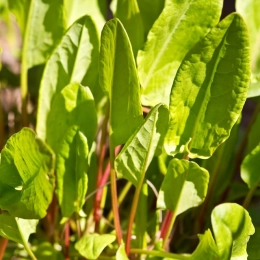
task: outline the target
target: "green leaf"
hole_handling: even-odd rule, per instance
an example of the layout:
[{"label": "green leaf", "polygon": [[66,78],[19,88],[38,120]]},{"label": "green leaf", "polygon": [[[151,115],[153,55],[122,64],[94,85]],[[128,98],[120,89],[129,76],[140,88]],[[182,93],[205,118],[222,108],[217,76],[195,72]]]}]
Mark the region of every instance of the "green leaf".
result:
[{"label": "green leaf", "polygon": [[259,80],[254,80],[256,81],[252,82],[251,83],[248,90],[247,98],[250,98],[260,96],[260,84]]},{"label": "green leaf", "polygon": [[101,37],[100,64],[99,62],[100,84],[107,93],[108,93],[110,101],[110,135],[112,146],[114,146],[125,143],[142,121],[142,110],[140,100],[140,88],[133,55],[130,43],[124,28],[120,21],[117,19],[112,19],[104,26]]},{"label": "green leaf", "polygon": [[143,24],[139,9],[137,2],[137,0],[117,0],[117,7],[116,11],[115,16],[116,17],[122,22],[131,42],[132,47],[134,55],[135,57],[137,54],[137,52],[143,44],[144,42],[144,37]]},{"label": "green leaf", "polygon": [[176,216],[189,209],[193,207],[199,206],[204,200],[206,196],[209,178],[209,174],[207,170],[203,168],[198,166],[195,162],[190,162],[186,160],[181,160],[174,158],[169,164],[168,169],[160,189],[158,198],[157,203],[157,208],[170,210],[173,211]]},{"label": "green leaf", "polygon": [[225,203],[215,207],[212,213],[211,218],[214,234],[219,254],[219,259],[224,260],[246,260],[247,258],[246,246],[250,235],[254,234],[255,230],[250,217],[247,211],[242,207],[234,203]]},{"label": "green leaf", "polygon": [[[256,148],[256,147],[260,142],[260,137],[259,133],[260,125],[260,113],[258,112],[257,111],[257,115],[255,120],[252,126],[248,135],[247,145],[246,152],[247,154],[251,152],[252,152],[252,150]],[[258,106],[260,106],[259,104]]]},{"label": "green leaf", "polygon": [[[59,42],[62,37],[63,33],[65,29],[63,9],[63,0],[34,0],[29,1],[30,5],[28,7],[28,1],[20,0],[12,0],[11,7],[18,16],[18,21],[24,26],[23,49],[23,59],[26,59],[26,65],[27,69],[40,64],[45,63],[47,58],[51,54],[55,47]],[[25,6],[25,12],[23,10]]]},{"label": "green leaf", "polygon": [[174,155],[177,153],[189,152],[189,157],[194,158],[207,158],[211,156],[217,147],[227,139],[233,126],[237,120],[240,114],[246,98],[250,77],[250,65],[249,44],[246,27],[241,17],[234,12],[223,20],[204,37],[201,41],[196,44],[186,56],[181,65],[174,81],[170,98],[170,121],[165,143],[165,148],[168,154]]},{"label": "green leaf", "polygon": [[99,234],[90,234],[83,236],[77,243],[76,241],[75,247],[81,255],[88,259],[97,259],[100,255],[105,247],[115,241],[116,237],[115,235],[109,234],[97,235]]},{"label": "green leaf", "polygon": [[66,13],[67,23],[68,27],[72,25],[75,21],[84,15],[89,15],[94,21],[98,28],[99,33],[100,33],[105,23],[105,19],[104,14],[106,14],[106,5],[104,4],[100,5],[100,0],[70,0],[64,0],[64,4]]},{"label": "green leaf", "polygon": [[142,104],[148,106],[153,106],[158,103],[162,102],[168,105],[171,87],[177,71],[185,55],[196,42],[207,33],[210,28],[216,25],[219,20],[223,3],[223,0],[207,1],[209,0],[188,0],[182,1],[170,0],[166,0],[165,6],[161,14],[154,24],[148,35],[148,38],[143,51],[139,52],[137,57],[138,69],[142,90]]},{"label": "green leaf", "polygon": [[38,220],[33,220],[35,219],[28,220],[15,217],[12,216],[7,213],[3,213],[1,214],[0,215],[0,234],[1,236],[16,242],[24,245],[27,242],[30,235],[31,234],[36,232],[36,227],[38,223]]},{"label": "green leaf", "polygon": [[255,73],[260,73],[260,41],[259,43],[260,37],[260,18],[259,14],[260,12],[260,8],[259,1],[257,0],[236,0],[236,10],[241,14],[245,21],[247,25],[248,30],[250,39],[251,52],[251,56],[252,60],[251,59],[252,72]]},{"label": "green leaf", "polygon": [[88,164],[88,155],[89,153],[87,140],[83,133],[78,130],[80,129],[76,126],[74,126],[69,129],[60,145],[60,151],[57,155],[57,187],[56,191],[63,217],[70,217],[74,211],[78,213],[81,209],[85,202],[85,198],[87,190],[88,180],[87,174]]},{"label": "green leaf", "polygon": [[47,142],[57,154],[60,150],[60,144],[64,138],[68,129],[73,125],[77,125],[79,129],[87,138],[88,142],[88,146],[91,147],[93,141],[96,133],[97,123],[97,119],[94,100],[90,90],[88,87],[84,87],[77,83],[72,83],[67,86],[57,94],[55,96],[52,101],[51,108],[48,116],[47,123],[46,138]]},{"label": "green leaf", "polygon": [[154,155],[158,155],[161,153],[163,141],[165,133],[168,123],[168,110],[163,104],[159,104],[153,108],[146,117],[142,125],[140,125],[136,131],[129,139],[119,154],[116,158],[115,163],[115,168],[117,172],[119,177],[123,177],[128,180],[136,186],[141,182],[144,178],[145,173]]},{"label": "green leaf", "polygon": [[260,166],[260,144],[258,144],[244,159],[241,166],[241,177],[246,184],[247,182],[247,184],[250,189],[259,184],[260,180],[259,170]]},{"label": "green leaf", "polygon": [[118,249],[116,253],[116,260],[129,260],[125,251],[125,246],[123,241],[122,240],[121,244]]},{"label": "green leaf", "polygon": [[38,219],[42,218],[46,215],[48,207],[51,202],[54,188],[54,175],[53,171],[54,167],[54,154],[46,144],[42,140],[38,138],[32,130],[28,128],[23,128],[21,131],[13,135],[7,142],[1,153],[0,176],[0,208],[8,211],[12,216],[28,219]]},{"label": "green leaf", "polygon": [[193,253],[190,259],[191,260],[207,259],[208,260],[217,260],[219,259],[218,254],[218,249],[214,240],[212,236],[212,234],[210,230],[206,230],[206,232],[202,235],[198,235],[200,242],[199,240],[199,244]]},{"label": "green leaf", "polygon": [[36,129],[39,136],[44,140],[46,140],[46,131],[48,116],[50,112],[52,103],[55,96],[60,93],[62,89],[70,83],[75,82],[81,83],[90,87],[91,90],[96,84],[98,73],[97,68],[99,45],[97,33],[94,25],[90,17],[86,16],[76,22],[70,27],[53,53],[47,63],[44,71],[39,93],[39,100]]},{"label": "green leaf", "polygon": [[61,251],[59,251],[56,249],[55,249],[53,245],[48,242],[43,242],[39,244],[38,244],[36,249],[34,253],[35,253],[35,257],[40,260],[64,260],[64,257]]}]

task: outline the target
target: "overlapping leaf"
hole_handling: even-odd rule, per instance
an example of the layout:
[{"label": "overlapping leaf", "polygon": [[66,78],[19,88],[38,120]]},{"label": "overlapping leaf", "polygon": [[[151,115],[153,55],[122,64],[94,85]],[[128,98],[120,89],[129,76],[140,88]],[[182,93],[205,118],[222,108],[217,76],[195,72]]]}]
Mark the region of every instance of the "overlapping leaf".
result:
[{"label": "overlapping leaf", "polygon": [[102,32],[101,39],[100,61],[99,66],[100,80],[100,84],[104,90],[108,93],[110,101],[110,136],[112,145],[114,146],[125,143],[142,121],[142,110],[140,100],[140,88],[136,70],[135,63],[130,43],[128,37],[122,24],[118,19],[113,19],[106,23]]},{"label": "overlapping leaf", "polygon": [[170,121],[165,143],[165,148],[168,154],[173,155],[180,152],[189,152],[189,156],[193,158],[197,157],[204,158],[210,157],[217,147],[227,139],[234,124],[237,120],[240,114],[246,98],[250,77],[250,63],[249,42],[246,27],[242,19],[238,14],[235,13],[230,15],[220,22],[216,27],[211,30],[209,34],[194,46],[184,59],[179,69],[172,87],[170,102]]},{"label": "overlapping leaf", "polygon": [[212,1],[204,0],[188,0],[182,1],[170,0],[166,0],[165,6],[161,14],[154,24],[148,35],[148,39],[143,50],[138,53],[138,69],[142,90],[142,105],[153,106],[160,102],[169,104],[169,97],[172,83],[178,68],[185,55],[196,42],[208,32],[208,30],[217,24],[219,20],[222,8],[223,0],[216,0]]},{"label": "overlapping leaf", "polygon": [[219,255],[219,259],[224,260],[237,260],[235,259],[246,260],[247,258],[247,254],[246,249],[248,240],[250,235],[254,234],[255,230],[250,217],[248,213],[244,208],[237,204],[233,203],[224,203],[214,208],[211,217],[212,224],[215,238],[218,249]]},{"label": "overlapping leaf", "polygon": [[87,190],[88,180],[87,174],[88,164],[88,155],[89,153],[87,140],[83,133],[79,131],[79,127],[73,126],[68,131],[65,136],[65,137],[60,146],[59,152],[57,155],[57,188],[56,190],[58,199],[60,204],[63,217],[70,217],[73,212],[79,213],[84,203]]},{"label": "overlapping leaf", "polygon": [[59,42],[62,37],[65,27],[63,4],[63,0],[36,0],[32,1],[16,0],[9,0],[9,4],[11,9],[17,17],[19,23],[22,31],[24,34],[23,41],[23,59],[26,59],[26,66],[28,69],[36,65],[44,63],[55,47]]},{"label": "overlapping leaf", "polygon": [[38,134],[42,139],[46,139],[46,131],[48,117],[51,109],[51,105],[55,96],[66,86],[70,83],[77,82],[92,88],[96,85],[98,74],[97,67],[98,59],[99,43],[97,33],[94,24],[89,16],[85,16],[78,20],[71,26],[63,37],[60,43],[48,61],[46,65],[40,87],[39,100],[36,129]]},{"label": "overlapping leaf", "polygon": [[46,144],[36,136],[34,132],[28,128],[24,128],[18,133],[13,135],[8,141],[1,153],[0,176],[0,208],[8,211],[12,216],[28,219],[36,219],[43,218],[46,214],[48,207],[51,202],[54,188],[54,175],[53,171],[54,167],[54,154]]},{"label": "overlapping leaf", "polygon": [[48,115],[46,135],[46,139],[48,143],[57,154],[60,150],[60,144],[63,140],[66,133],[71,126],[75,125],[79,127],[79,129],[87,138],[89,147],[91,147],[94,137],[96,133],[97,123],[97,118],[95,106],[92,94],[88,87],[84,87],[77,83],[73,83],[63,88],[60,92],[56,94],[52,101],[51,109]]},{"label": "overlapping leaf", "polygon": [[115,167],[117,172],[120,177],[124,177],[136,186],[144,180],[144,176],[147,169],[154,155],[159,155],[161,151],[162,146],[165,133],[168,123],[168,110],[163,104],[157,104],[149,113],[146,118],[144,122],[129,139],[117,157],[115,161]]},{"label": "overlapping leaf", "polygon": [[97,234],[90,234],[82,237],[75,245],[75,247],[81,255],[88,259],[97,259],[102,252],[104,248],[110,244],[115,241],[116,237],[115,235],[109,234],[105,234],[101,235]]},{"label": "overlapping leaf", "polygon": [[168,169],[160,189],[158,198],[157,203],[157,208],[165,209],[173,211],[176,216],[189,209],[197,206],[201,204],[204,200],[206,196],[208,183],[209,179],[209,174],[207,170],[203,168],[198,166],[196,163],[185,160],[174,159],[169,163]]},{"label": "overlapping leaf", "polygon": [[84,15],[89,15],[93,19],[96,24],[98,28],[98,30],[100,33],[105,23],[104,13],[105,15],[106,13],[106,1],[92,0],[85,1],[87,0],[65,0],[64,3],[66,13],[67,23],[68,27],[72,25],[75,21]]}]

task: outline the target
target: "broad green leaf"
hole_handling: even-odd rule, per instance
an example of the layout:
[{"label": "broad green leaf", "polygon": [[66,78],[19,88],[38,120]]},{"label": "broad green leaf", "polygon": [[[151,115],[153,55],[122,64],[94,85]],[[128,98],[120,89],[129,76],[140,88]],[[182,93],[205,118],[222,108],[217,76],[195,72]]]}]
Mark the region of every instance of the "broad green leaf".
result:
[{"label": "broad green leaf", "polygon": [[102,5],[100,1],[101,0],[64,0],[65,12],[66,10],[67,25],[68,27],[72,25],[75,21],[84,15],[89,15],[93,19],[97,26],[98,27],[99,35],[105,23],[105,19],[104,14],[106,14],[106,4],[104,0]]},{"label": "broad green leaf", "polygon": [[169,164],[168,169],[160,189],[158,198],[157,203],[157,208],[170,210],[173,211],[176,216],[189,209],[193,207],[199,206],[204,200],[206,196],[209,178],[209,174],[207,170],[203,168],[198,166],[195,162],[190,162],[186,160],[181,160],[174,158]]},{"label": "broad green leaf", "polygon": [[224,260],[247,260],[247,254],[246,249],[248,240],[250,235],[254,234],[255,230],[250,217],[248,213],[244,208],[237,204],[233,203],[225,203],[215,207],[212,213],[211,218],[214,235],[218,249],[219,255],[219,259]]},{"label": "broad green leaf", "polygon": [[260,73],[260,15],[259,17],[260,10],[259,0],[236,0],[236,8],[237,12],[241,14],[245,21],[247,25],[248,30],[250,39],[251,52],[252,62],[251,60],[252,72],[255,73]]},{"label": "broad green leaf", "polygon": [[21,131],[13,135],[7,142],[1,153],[0,176],[0,207],[2,210],[6,210],[12,215],[16,217],[28,219],[38,219],[42,218],[46,215],[48,207],[51,202],[54,188],[54,175],[53,171],[54,167],[54,154],[46,144],[42,140],[38,138],[32,130],[28,128],[23,128]]},{"label": "broad green leaf", "polygon": [[59,94],[64,87],[73,82],[77,82],[86,85],[92,89],[96,84],[98,73],[97,69],[99,45],[97,33],[94,25],[90,17],[86,16],[78,20],[70,27],[53,53],[47,63],[44,71],[39,93],[39,99],[36,130],[38,134],[42,139],[46,140],[47,122],[53,100],[57,94]]},{"label": "broad green leaf", "polygon": [[153,0],[152,5],[150,0],[137,0],[139,8],[143,23],[144,29],[144,31],[145,39],[152,26],[164,8],[165,0]]},{"label": "broad green leaf", "polygon": [[75,125],[79,126],[79,130],[85,135],[88,141],[88,146],[91,147],[93,141],[96,133],[97,123],[97,119],[94,101],[90,90],[88,87],[84,87],[77,83],[71,83],[62,90],[53,98],[50,111],[48,116],[47,123],[46,138],[47,142],[57,154],[60,150],[60,144],[64,138],[67,131],[71,126]]},{"label": "broad green leaf", "polygon": [[258,80],[253,81],[255,82],[251,82],[251,83],[248,90],[247,98],[250,98],[260,96],[260,81]]},{"label": "broad green leaf", "polygon": [[171,87],[177,71],[184,57],[193,45],[207,33],[209,29],[217,24],[219,20],[223,3],[223,0],[207,1],[209,0],[184,0],[180,1],[174,0],[166,0],[165,6],[161,14],[154,24],[148,35],[148,38],[143,51],[139,52],[137,57],[138,69],[142,90],[142,104],[148,106],[153,106],[160,102],[169,104],[169,99]]},{"label": "broad green leaf", "polygon": [[234,12],[223,20],[214,28],[200,41],[196,44],[186,56],[181,65],[176,76],[172,89],[170,99],[170,121],[165,143],[165,148],[168,154],[174,155],[177,153],[189,152],[189,157],[194,158],[207,158],[211,156],[217,147],[227,139],[233,126],[239,117],[246,98],[250,78],[249,49],[249,42],[246,27],[241,17]]},{"label": "broad green leaf", "polygon": [[202,235],[198,235],[200,242],[199,240],[199,244],[193,253],[190,259],[191,260],[207,259],[208,260],[220,260],[220,258],[218,256],[218,249],[212,235],[211,231],[209,229]]},{"label": "broad green leaf", "polygon": [[36,232],[36,227],[38,223],[38,220],[31,219],[29,220],[11,216],[7,213],[3,213],[1,214],[0,215],[0,234],[1,236],[16,242],[25,245],[23,244],[27,242],[30,235],[31,234]]},{"label": "broad green leaf", "polygon": [[115,235],[109,234],[105,234],[101,235],[97,234],[91,234],[83,236],[79,241],[76,242],[75,247],[81,255],[88,259],[97,259],[102,252],[104,248],[115,241],[116,237]]},{"label": "broad green leaf", "polygon": [[131,42],[132,47],[134,55],[135,57],[137,54],[137,52],[140,48],[144,42],[144,37],[143,24],[139,9],[137,2],[137,0],[117,0],[117,7],[116,11],[115,16],[116,17],[122,22]]},{"label": "broad green leaf", "polygon": [[65,136],[60,145],[59,153],[57,155],[57,167],[56,171],[57,175],[57,187],[56,191],[63,217],[70,217],[74,211],[78,213],[81,209],[85,202],[85,198],[87,190],[88,180],[87,174],[88,164],[88,143],[86,138],[82,132],[80,131],[78,127],[74,126],[67,131]]},{"label": "broad green leaf", "polygon": [[248,256],[248,260],[259,260],[260,252],[259,242],[260,240],[260,227],[255,227],[255,234],[250,237],[247,248]]},{"label": "broad green leaf", "polygon": [[99,70],[100,76],[99,80],[102,87],[109,95],[110,103],[110,137],[113,146],[124,144],[143,120],[142,113],[142,109],[140,101],[140,88],[136,70],[135,63],[130,43],[128,37],[122,24],[118,19],[113,19],[106,23],[102,31]]},{"label": "broad green leaf", "polygon": [[125,246],[123,241],[122,240],[121,244],[118,249],[116,253],[116,260],[129,260],[125,251]]},{"label": "broad green leaf", "polygon": [[260,166],[260,144],[258,144],[244,159],[241,166],[241,177],[246,184],[247,182],[247,184],[250,189],[259,184],[260,180],[260,176],[259,172]]},{"label": "broad green leaf", "polygon": [[46,60],[51,53],[59,42],[62,37],[63,33],[65,29],[64,19],[63,0],[32,0],[28,1],[20,0],[9,0],[9,4],[11,9],[17,17],[18,22],[21,26],[21,29],[23,33],[23,59],[27,59],[25,63],[27,68],[28,69],[32,67],[46,62]]},{"label": "broad green leaf", "polygon": [[159,104],[153,108],[146,117],[144,122],[138,127],[136,131],[129,139],[119,154],[116,158],[115,163],[115,168],[117,172],[119,177],[122,177],[128,180],[136,186],[142,181],[144,180],[144,176],[147,169],[154,155],[158,155],[161,153],[163,141],[165,133],[168,123],[168,110],[163,104]]}]

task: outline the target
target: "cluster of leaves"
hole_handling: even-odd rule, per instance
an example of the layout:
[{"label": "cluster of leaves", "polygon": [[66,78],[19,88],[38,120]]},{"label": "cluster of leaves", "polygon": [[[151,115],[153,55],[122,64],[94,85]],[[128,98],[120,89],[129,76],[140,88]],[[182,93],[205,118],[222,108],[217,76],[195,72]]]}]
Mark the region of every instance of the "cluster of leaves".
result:
[{"label": "cluster of leaves", "polygon": [[[0,171],[0,215],[1,255],[8,258],[11,250],[7,243],[8,239],[23,245],[28,255],[33,259],[45,259],[51,255],[53,259],[137,259],[204,259],[211,260],[248,259],[260,259],[259,248],[259,229],[257,221],[259,210],[252,199],[260,182],[259,173],[260,141],[258,132],[260,120],[259,114],[260,104],[257,97],[260,93],[258,78],[260,73],[259,52],[259,35],[260,23],[257,11],[260,7],[256,0],[237,0],[237,13],[232,13],[220,22],[223,0],[152,0],[114,0],[111,4],[113,19],[105,18],[108,8],[106,1],[90,0],[30,0],[5,0],[1,7],[2,16],[7,20],[15,14],[22,35],[21,68],[22,120],[24,128],[9,138],[1,152]],[[31,123],[27,108],[28,96],[28,70],[43,63],[44,69],[40,82],[35,131],[27,127]],[[240,123],[241,112],[247,98],[252,98],[257,106],[246,131]],[[236,180],[242,157],[241,178],[246,183]],[[186,240],[198,234],[198,240]],[[238,204],[244,199],[243,206]]]}]

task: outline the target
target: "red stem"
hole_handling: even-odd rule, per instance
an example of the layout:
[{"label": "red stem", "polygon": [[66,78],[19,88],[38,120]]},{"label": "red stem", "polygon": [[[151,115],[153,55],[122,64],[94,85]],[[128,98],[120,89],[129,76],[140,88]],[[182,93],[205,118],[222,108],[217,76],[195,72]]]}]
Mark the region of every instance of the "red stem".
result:
[{"label": "red stem", "polygon": [[167,233],[167,231],[170,225],[173,214],[173,212],[169,210],[167,211],[165,216],[161,227],[160,238],[162,238],[164,240]]},{"label": "red stem", "polygon": [[2,260],[6,249],[8,243],[8,239],[4,238],[1,238],[0,243],[0,260]]}]

